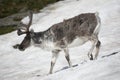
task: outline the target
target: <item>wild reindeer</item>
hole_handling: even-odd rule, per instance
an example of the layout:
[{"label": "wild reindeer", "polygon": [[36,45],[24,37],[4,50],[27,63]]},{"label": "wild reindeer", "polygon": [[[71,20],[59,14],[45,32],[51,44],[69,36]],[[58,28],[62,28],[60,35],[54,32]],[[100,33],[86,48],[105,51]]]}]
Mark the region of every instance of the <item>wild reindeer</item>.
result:
[{"label": "wild reindeer", "polygon": [[[88,58],[89,56],[90,60],[97,59],[98,53],[99,53],[100,45],[101,44],[98,38],[98,34],[100,29],[100,25],[101,23],[100,19],[98,15],[98,12],[94,13],[87,13],[81,14],[72,18],[65,20],[62,22],[55,24],[48,29],[48,30],[41,32],[34,32],[33,30],[29,30],[30,27],[32,23],[32,19],[33,15],[31,11],[29,16],[30,20],[28,24],[28,25],[21,23],[22,26],[18,28],[17,34],[19,35],[26,34],[25,38],[24,39],[21,44],[18,44],[13,47],[23,51],[24,50],[30,46],[30,44],[40,47],[40,48],[52,51],[52,56],[51,65],[49,73],[51,74],[57,58],[59,54],[59,52],[63,50],[65,52],[65,56],[68,63],[70,67],[72,66],[71,63],[69,55],[69,51],[68,48],[71,47],[81,45],[83,45],[85,42],[90,41],[92,42],[92,46],[89,52],[88,53]],[[96,50],[94,58],[92,53],[94,49]]]}]

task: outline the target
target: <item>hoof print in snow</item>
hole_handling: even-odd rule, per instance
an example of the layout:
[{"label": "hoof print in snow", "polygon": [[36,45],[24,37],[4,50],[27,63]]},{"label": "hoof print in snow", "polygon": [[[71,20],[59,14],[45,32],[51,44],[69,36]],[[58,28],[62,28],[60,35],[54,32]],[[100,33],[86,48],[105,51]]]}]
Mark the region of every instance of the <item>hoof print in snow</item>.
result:
[{"label": "hoof print in snow", "polygon": [[40,77],[42,75],[37,75],[35,76]]},{"label": "hoof print in snow", "polygon": [[[60,71],[65,70],[70,68],[72,67],[66,66],[61,69],[55,72],[55,73]],[[73,65],[71,66],[73,67],[77,67],[79,65],[77,64]]]},{"label": "hoof print in snow", "polygon": [[71,66],[73,67],[77,67],[79,65],[77,64],[75,65]]}]

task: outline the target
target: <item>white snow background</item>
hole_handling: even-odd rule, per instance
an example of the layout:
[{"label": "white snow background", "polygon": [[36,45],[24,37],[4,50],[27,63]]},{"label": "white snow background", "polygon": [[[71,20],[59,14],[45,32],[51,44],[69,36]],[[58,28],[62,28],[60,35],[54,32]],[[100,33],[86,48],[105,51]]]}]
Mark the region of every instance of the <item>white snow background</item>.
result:
[{"label": "white snow background", "polygon": [[[71,68],[67,68],[68,64],[64,56],[64,52],[61,52],[59,57],[54,68],[53,74],[49,75],[47,75],[49,71],[51,58],[51,52],[48,52],[36,47],[32,46],[22,52],[13,48],[12,46],[22,41],[25,35],[21,36],[17,35],[16,31],[3,35],[0,36],[0,80],[120,80],[120,0],[66,0],[64,1],[60,1],[45,8],[38,14],[34,14],[33,18],[33,22],[31,28],[33,28],[36,32],[39,31],[44,31],[48,29],[51,26],[56,23],[58,23],[66,19],[73,17],[82,13],[93,12],[94,12],[98,11],[102,22],[99,38],[101,42],[102,43],[100,52],[97,60],[91,61],[88,59],[87,54],[91,46],[91,42],[88,42],[82,46],[77,47],[73,48],[70,49],[70,55],[72,63],[72,65],[78,65],[78,66]],[[29,21],[28,17],[27,17],[22,20],[25,24]],[[113,54],[115,55],[110,55]]]}]

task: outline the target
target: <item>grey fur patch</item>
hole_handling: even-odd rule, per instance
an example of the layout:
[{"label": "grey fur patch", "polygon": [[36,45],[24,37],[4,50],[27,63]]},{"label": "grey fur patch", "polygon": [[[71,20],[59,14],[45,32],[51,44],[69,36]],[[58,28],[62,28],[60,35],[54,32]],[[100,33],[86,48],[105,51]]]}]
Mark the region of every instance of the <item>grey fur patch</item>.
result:
[{"label": "grey fur patch", "polygon": [[91,36],[93,34],[95,27],[96,29],[97,23],[96,17],[94,13],[87,13],[85,14],[81,14],[72,18],[68,19],[69,20],[65,20],[62,22],[54,25],[48,30],[51,30],[54,34],[54,42],[62,40],[65,38],[67,42],[67,43],[71,43],[76,37],[87,36]]}]

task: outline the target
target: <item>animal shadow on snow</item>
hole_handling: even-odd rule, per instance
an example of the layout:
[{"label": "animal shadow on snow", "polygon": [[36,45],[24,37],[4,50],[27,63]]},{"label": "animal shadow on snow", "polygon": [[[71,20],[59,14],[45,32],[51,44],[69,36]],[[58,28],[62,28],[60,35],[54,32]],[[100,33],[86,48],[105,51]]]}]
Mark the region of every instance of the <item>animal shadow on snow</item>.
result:
[{"label": "animal shadow on snow", "polygon": [[[65,70],[72,67],[66,66],[61,69],[56,71],[55,73],[60,71]],[[71,66],[73,67],[77,67],[79,65],[77,64],[73,65]]]},{"label": "animal shadow on snow", "polygon": [[[110,54],[102,56],[101,58],[104,58],[112,56],[118,54],[120,51],[116,52],[114,52]],[[68,66],[66,66],[61,69],[56,71],[55,73],[59,72],[60,71],[65,70],[71,68]],[[72,65],[72,67],[77,67],[79,64],[74,64],[76,65]],[[88,61],[84,61],[80,63],[81,64],[85,63],[86,62]]]},{"label": "animal shadow on snow", "polygon": [[[118,52],[114,52],[110,54],[102,56],[101,58],[105,58],[118,54],[120,51],[116,51]],[[55,73],[65,70],[71,68],[68,66],[66,66],[61,69],[56,71]],[[86,60],[82,62],[81,63],[72,65],[73,68],[78,66],[79,64],[83,64],[87,62]],[[36,76],[38,77],[43,76],[38,74]],[[50,74],[45,74],[48,75]],[[38,71],[37,70],[37,72],[38,72]],[[44,76],[45,76],[45,75],[44,74]]]},{"label": "animal shadow on snow", "polygon": [[102,56],[102,58],[109,57],[115,55],[120,52],[119,50],[118,52],[114,52],[110,54]]}]

